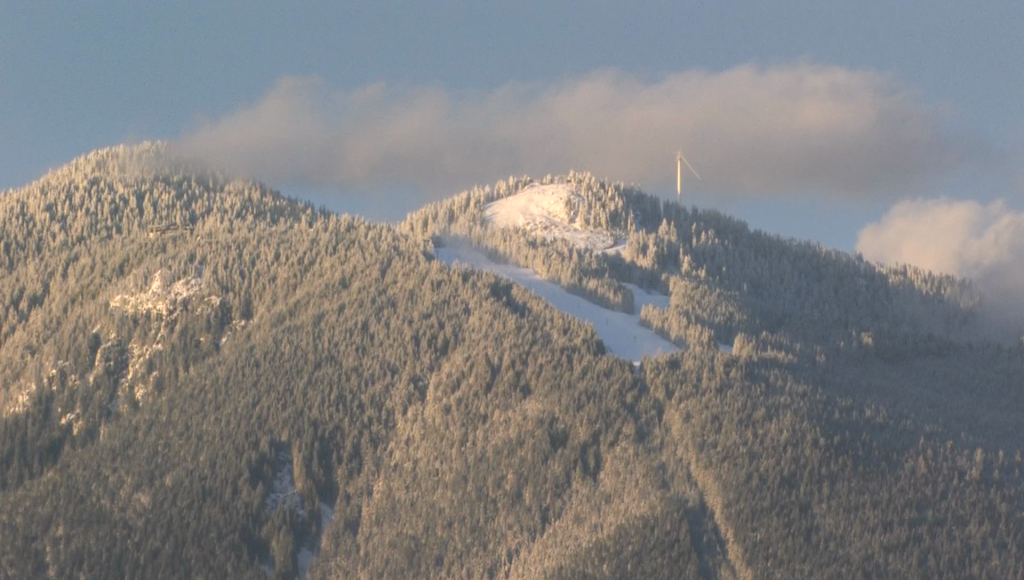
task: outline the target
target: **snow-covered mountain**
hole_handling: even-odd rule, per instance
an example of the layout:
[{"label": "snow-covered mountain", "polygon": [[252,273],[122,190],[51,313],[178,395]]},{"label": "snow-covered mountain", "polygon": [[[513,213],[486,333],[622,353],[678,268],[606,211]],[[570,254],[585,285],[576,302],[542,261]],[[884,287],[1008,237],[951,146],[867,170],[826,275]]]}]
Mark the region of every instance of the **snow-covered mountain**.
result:
[{"label": "snow-covered mountain", "polygon": [[428,205],[397,226],[334,214],[282,197],[264,185],[165,163],[161,145],[97,151],[0,200],[0,577],[173,578],[339,578],[675,578],[1024,577],[1024,438],[1019,427],[1024,408],[1024,352],[978,340],[971,289],[960,280],[892,266],[765,234],[718,212],[685,207],[583,173],[552,179],[512,178]]}]

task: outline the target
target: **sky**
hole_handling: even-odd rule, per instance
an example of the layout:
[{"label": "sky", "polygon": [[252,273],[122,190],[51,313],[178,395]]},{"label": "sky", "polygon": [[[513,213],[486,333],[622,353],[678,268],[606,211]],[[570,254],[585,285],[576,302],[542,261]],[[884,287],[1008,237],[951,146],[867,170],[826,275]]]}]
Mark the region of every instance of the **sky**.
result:
[{"label": "sky", "polygon": [[[1017,1],[775,2],[563,2],[220,2],[0,1],[0,190],[23,185],[84,152],[117,143],[159,139],[331,208],[394,221],[429,200],[512,175],[560,174],[575,169],[638,185],[652,194],[675,197],[675,151],[682,148],[703,179],[685,181],[686,202],[735,214],[756,228],[882,259],[934,265],[960,275],[989,276],[977,269],[1021,268],[1024,227],[1024,3]],[[964,244],[919,243],[942,234],[952,218]],[[981,256],[961,251],[968,242],[989,252]]]}]

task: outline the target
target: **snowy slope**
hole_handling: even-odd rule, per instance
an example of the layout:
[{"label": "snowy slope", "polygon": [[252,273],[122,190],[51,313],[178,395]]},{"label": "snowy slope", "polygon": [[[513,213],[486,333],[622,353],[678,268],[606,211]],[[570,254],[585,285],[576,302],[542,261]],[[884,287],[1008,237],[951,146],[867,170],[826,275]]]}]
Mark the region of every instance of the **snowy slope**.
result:
[{"label": "snowy slope", "polygon": [[[302,504],[295,482],[293,470],[293,458],[291,448],[278,452],[273,481],[266,501],[268,510],[273,513],[282,507],[289,507],[294,510],[300,520],[305,520],[307,516]],[[300,547],[297,557],[299,578],[305,578],[306,572],[319,550],[323,533],[332,520],[335,512],[332,507],[324,502],[320,502],[320,533],[316,537],[308,538],[306,543]],[[268,576],[273,577],[275,573],[271,562],[263,562],[263,568]]]},{"label": "snowy slope", "polygon": [[582,229],[575,224],[576,216],[570,215],[566,208],[566,200],[573,196],[580,197],[569,183],[557,183],[546,185],[534,185],[516,194],[489,204],[485,208],[485,215],[489,223],[498,227],[516,227],[524,229],[533,234],[547,239],[562,238],[580,247],[587,247],[597,251],[608,249],[615,245],[615,237],[610,232]]},{"label": "snowy slope", "polygon": [[[679,351],[678,347],[641,325],[639,315],[629,314],[606,309],[568,292],[556,284],[543,280],[531,270],[510,265],[494,263],[485,256],[471,249],[455,247],[437,248],[435,252],[437,258],[449,264],[459,264],[494,273],[521,285],[535,293],[563,312],[590,323],[595,329],[609,351],[618,356],[638,362],[645,356],[653,356]],[[636,286],[629,285],[634,294],[635,311],[639,312],[643,305],[649,303],[662,308],[668,305],[668,296],[650,294]]]}]

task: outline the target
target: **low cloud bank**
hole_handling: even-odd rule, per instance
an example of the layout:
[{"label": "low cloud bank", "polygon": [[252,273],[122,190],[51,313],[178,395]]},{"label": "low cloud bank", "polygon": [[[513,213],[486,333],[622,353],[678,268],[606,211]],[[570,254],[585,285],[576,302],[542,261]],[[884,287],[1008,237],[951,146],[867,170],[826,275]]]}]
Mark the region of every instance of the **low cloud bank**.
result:
[{"label": "low cloud bank", "polygon": [[917,199],[898,203],[879,221],[863,228],[859,234],[857,248],[866,258],[877,261],[906,263],[975,280],[984,296],[986,321],[1001,338],[1019,338],[1024,331],[1024,212],[1013,211],[1002,199],[984,206],[976,201],[936,200]]},{"label": "low cloud bank", "polygon": [[698,70],[669,74],[653,81],[612,70],[547,84],[510,83],[490,91],[458,91],[439,86],[395,88],[380,84],[349,90],[333,90],[317,77],[285,77],[258,101],[185,132],[175,146],[217,164],[265,179],[275,185],[362,190],[414,187],[434,195],[449,194],[467,186],[513,174],[565,173],[570,168],[583,169],[658,191],[675,190],[675,151],[681,147],[704,178],[701,191],[725,195],[748,196],[809,193],[844,197],[913,192],[971,162],[973,154],[946,129],[947,110],[924,103],[914,90],[876,71],[801,63],[765,68],[747,65],[716,73]]}]

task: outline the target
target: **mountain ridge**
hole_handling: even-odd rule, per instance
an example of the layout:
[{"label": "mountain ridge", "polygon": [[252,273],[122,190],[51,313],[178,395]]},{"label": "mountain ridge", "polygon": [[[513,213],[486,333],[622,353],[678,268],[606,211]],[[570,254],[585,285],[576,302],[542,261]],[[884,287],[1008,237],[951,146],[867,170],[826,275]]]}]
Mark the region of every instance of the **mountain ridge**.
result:
[{"label": "mountain ridge", "polygon": [[[423,207],[395,228],[315,209],[251,181],[193,172],[192,166],[123,164],[103,159],[165,154],[153,144],[95,152],[0,200],[0,234],[7,268],[0,282],[0,382],[8,408],[23,385],[36,385],[17,411],[0,417],[0,531],[0,575],[15,577],[299,577],[677,578],[690,577],[1013,577],[1024,574],[1020,416],[1024,367],[1017,352],[976,338],[972,289],[953,278],[873,265],[851,256],[763,234],[717,212],[684,207],[578,172],[564,177],[580,196],[566,198],[566,212],[580,227],[625,233],[622,252],[604,253],[488,223],[487,206],[534,186],[530,178],[512,178]],[[463,243],[492,260],[521,266],[604,309],[635,313],[632,285],[665,293],[669,302],[639,308],[641,323],[683,349],[636,365],[610,354],[595,329],[500,276],[446,265],[436,255],[445,244]],[[290,473],[296,501],[275,501],[281,479]],[[184,230],[163,235],[148,228],[170,222]],[[335,514],[329,522],[308,516],[325,506]]]}]

